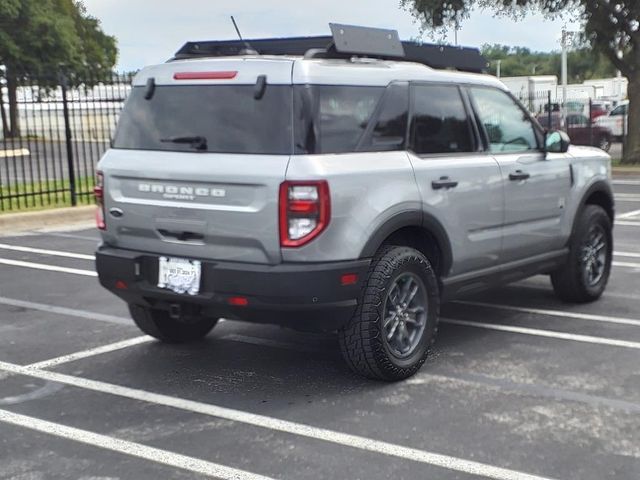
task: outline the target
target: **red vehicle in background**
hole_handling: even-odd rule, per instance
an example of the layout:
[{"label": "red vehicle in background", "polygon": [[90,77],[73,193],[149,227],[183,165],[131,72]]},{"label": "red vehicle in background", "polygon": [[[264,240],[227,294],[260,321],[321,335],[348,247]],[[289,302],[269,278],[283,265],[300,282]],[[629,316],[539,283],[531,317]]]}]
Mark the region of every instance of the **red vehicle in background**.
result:
[{"label": "red vehicle in background", "polygon": [[[566,120],[566,129],[567,133],[571,139],[571,144],[594,146],[608,152],[611,146],[613,136],[611,130],[605,127],[596,124],[590,121],[587,115],[575,113],[568,113]],[[541,114],[537,117],[538,122],[545,128],[551,130],[556,129],[560,129],[561,119],[561,114],[557,112],[552,112],[551,117],[551,125],[549,125],[549,117],[547,113]]]}]

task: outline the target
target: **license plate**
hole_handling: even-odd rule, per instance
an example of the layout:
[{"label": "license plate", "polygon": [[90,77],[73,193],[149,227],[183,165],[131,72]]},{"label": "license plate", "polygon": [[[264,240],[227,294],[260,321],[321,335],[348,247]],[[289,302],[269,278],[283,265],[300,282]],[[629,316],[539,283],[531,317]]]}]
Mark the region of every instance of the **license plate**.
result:
[{"label": "license plate", "polygon": [[194,295],[198,294],[200,289],[201,269],[201,262],[193,260],[165,257],[159,257],[159,266],[158,287],[168,289],[180,294],[185,294]]}]

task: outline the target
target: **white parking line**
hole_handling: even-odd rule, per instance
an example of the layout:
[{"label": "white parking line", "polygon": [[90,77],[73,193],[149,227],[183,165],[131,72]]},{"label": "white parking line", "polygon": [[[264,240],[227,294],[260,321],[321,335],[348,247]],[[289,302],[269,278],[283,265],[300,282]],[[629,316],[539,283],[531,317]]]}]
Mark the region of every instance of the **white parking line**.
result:
[{"label": "white parking line", "polygon": [[632,252],[620,252],[614,251],[614,255],[619,256],[625,257],[640,258],[640,253]]},{"label": "white parking line", "polygon": [[612,261],[612,265],[616,267],[622,267],[629,268],[640,269],[640,263],[622,262],[616,261]]},{"label": "white parking line", "polygon": [[127,348],[132,346],[139,345],[143,343],[147,343],[155,339],[146,335],[141,336],[109,344],[80,351],[39,362],[28,365],[25,367],[32,369],[45,369],[82,359]]},{"label": "white parking line", "polygon": [[550,480],[548,478],[447,455],[435,453],[364,437],[313,426],[219,406],[194,401],[122,386],[44,370],[35,370],[5,362],[0,362],[0,370],[50,381],[62,383],[79,388],[169,407],[194,413],[211,416],[258,427],[327,442],[343,446],[439,467],[495,480]]},{"label": "white parking line", "polygon": [[192,472],[222,479],[235,480],[272,480],[271,477],[267,477],[242,470],[157,448],[64,425],[47,421],[33,417],[15,413],[5,410],[0,410],[0,422],[6,423],[92,446],[98,448],[111,451]]},{"label": "white parking line", "polygon": [[63,257],[87,260],[95,260],[95,256],[70,252],[61,251],[19,246],[7,244],[0,243],[0,249],[24,252]]},{"label": "white parking line", "polygon": [[632,211],[617,215],[616,218],[617,219],[625,219],[633,217],[640,215],[640,210],[635,210],[633,211]]},{"label": "white parking line", "polygon": [[539,329],[535,329],[506,325],[485,323],[462,320],[448,319],[441,319],[441,323],[445,323],[478,328],[515,333],[574,341],[595,344],[635,349],[640,349],[640,342],[635,342],[602,337],[573,334]]},{"label": "white parking line", "polygon": [[640,220],[639,222],[627,221],[618,221],[618,219],[615,223],[615,225],[625,226],[629,226],[640,227]]},{"label": "white parking line", "polygon": [[82,310],[63,307],[15,299],[4,297],[0,297],[0,304],[57,314],[60,315],[71,316],[85,319],[94,320],[122,325],[133,326],[133,321],[127,318],[120,317]]},{"label": "white parking line", "polygon": [[635,326],[640,326],[640,320],[620,317],[579,313],[580,312],[572,312],[553,310],[533,308],[491,303],[471,301],[454,301],[453,303],[472,306],[476,306],[494,309],[518,312],[557,317],[610,323]]},{"label": "white parking line", "polygon": [[2,264],[26,268],[65,273],[79,275],[96,277],[97,273],[94,271],[71,268],[23,261],[13,260],[12,259],[0,258],[0,264]]}]

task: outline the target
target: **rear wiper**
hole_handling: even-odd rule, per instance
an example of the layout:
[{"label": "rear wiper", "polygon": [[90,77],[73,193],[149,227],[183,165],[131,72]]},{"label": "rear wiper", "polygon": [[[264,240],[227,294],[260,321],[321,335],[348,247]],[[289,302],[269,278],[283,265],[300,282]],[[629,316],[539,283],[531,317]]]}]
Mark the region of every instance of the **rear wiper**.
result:
[{"label": "rear wiper", "polygon": [[160,139],[161,142],[168,143],[189,144],[194,148],[198,150],[207,150],[207,141],[206,137],[202,136],[179,136],[175,137],[164,138]]}]

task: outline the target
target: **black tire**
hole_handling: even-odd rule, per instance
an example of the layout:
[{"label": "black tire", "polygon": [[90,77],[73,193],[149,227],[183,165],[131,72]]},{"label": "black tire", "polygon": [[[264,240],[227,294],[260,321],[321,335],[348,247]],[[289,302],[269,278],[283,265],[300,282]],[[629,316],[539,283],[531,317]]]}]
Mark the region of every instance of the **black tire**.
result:
[{"label": "black tire", "polygon": [[[595,205],[587,205],[579,214],[576,226],[569,244],[570,250],[569,257],[565,265],[551,274],[551,281],[556,295],[562,300],[568,302],[583,303],[597,300],[605,290],[610,273],[613,247],[612,226],[610,218],[602,207]],[[596,261],[596,254],[592,253],[595,249],[589,247],[591,241],[598,232],[602,233],[603,246],[597,251],[605,253],[603,262]],[[602,263],[601,275],[593,275],[599,268]]]},{"label": "black tire", "polygon": [[218,318],[196,317],[192,317],[179,320],[170,317],[169,312],[145,307],[139,305],[129,304],[129,311],[135,323],[144,333],[153,337],[165,343],[185,343],[195,341],[203,338],[211,331],[218,321]]},{"label": "black tire", "polygon": [[[368,378],[390,381],[402,380],[411,376],[417,372],[426,359],[437,332],[440,301],[437,277],[426,257],[416,249],[400,246],[383,246],[373,259],[359,301],[357,310],[348,324],[339,331],[339,343],[344,358],[353,371]],[[395,354],[387,335],[384,324],[388,306],[393,309],[396,304],[389,296],[391,290],[397,286],[399,281],[405,277],[412,280],[420,288],[424,288],[420,294],[426,301],[423,310],[425,315],[418,326],[417,317],[418,313],[412,312],[416,316],[411,322],[413,331],[410,340],[405,323],[401,322],[404,334],[412,345],[404,355]]]},{"label": "black tire", "polygon": [[598,139],[597,147],[606,152],[610,151],[611,145],[611,140],[608,136],[604,135]]}]

